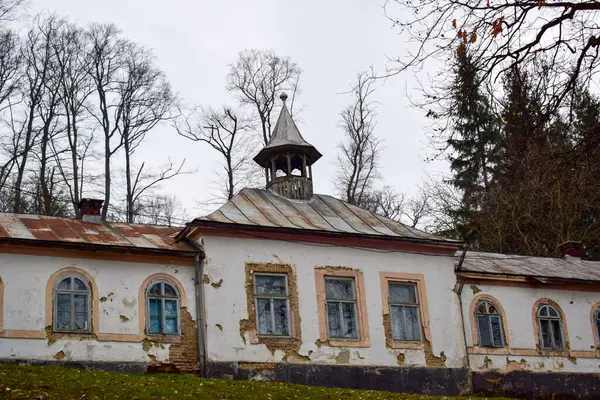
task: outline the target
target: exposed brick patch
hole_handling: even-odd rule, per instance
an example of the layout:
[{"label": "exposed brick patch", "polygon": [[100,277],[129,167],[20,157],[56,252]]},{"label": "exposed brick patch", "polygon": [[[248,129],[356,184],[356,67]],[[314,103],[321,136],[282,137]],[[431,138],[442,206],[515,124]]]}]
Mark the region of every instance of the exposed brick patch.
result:
[{"label": "exposed brick patch", "polygon": [[217,282],[215,282],[211,283],[211,286],[216,289],[220,288],[222,285],[224,281],[222,280],[224,279],[221,279]]},{"label": "exposed brick patch", "polygon": [[442,350],[439,357],[434,355],[432,350],[431,343],[426,339],[423,340],[425,357],[427,367],[434,368],[444,368],[446,367],[445,363],[447,358]]},{"label": "exposed brick patch", "polygon": [[[195,322],[185,307],[182,307],[180,311],[181,319],[180,323],[181,331],[181,342],[177,343],[171,344],[169,348],[169,359],[163,362],[157,362],[155,358],[150,357],[153,362],[148,368],[148,372],[189,373],[193,373],[198,371],[198,352],[197,327]],[[157,346],[162,346],[161,342],[152,340],[152,338],[146,338],[142,343],[144,350],[148,351],[152,345]]]},{"label": "exposed brick patch", "polygon": [[65,354],[63,350],[62,350],[58,352],[52,357],[57,360],[61,360],[65,358]]},{"label": "exposed brick patch", "polygon": [[[251,344],[263,344],[274,354],[276,350],[280,350],[285,353],[284,360],[289,356],[297,356],[302,343],[301,338],[301,320],[299,310],[299,301],[296,276],[295,272],[291,266],[286,264],[260,263],[247,263],[245,269],[246,280],[245,283],[248,319],[244,319],[240,320],[240,333],[245,345],[246,343],[245,333],[249,334]],[[294,336],[288,338],[262,337],[257,334],[256,316],[254,292],[254,272],[274,273],[287,274],[290,311],[292,318],[290,322]]]}]

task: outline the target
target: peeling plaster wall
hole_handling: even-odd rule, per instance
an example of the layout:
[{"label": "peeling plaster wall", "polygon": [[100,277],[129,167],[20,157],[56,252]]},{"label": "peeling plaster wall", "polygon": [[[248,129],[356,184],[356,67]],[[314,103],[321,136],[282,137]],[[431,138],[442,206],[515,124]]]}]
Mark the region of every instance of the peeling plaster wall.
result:
[{"label": "peeling plaster wall", "polygon": [[[380,271],[424,274],[430,314],[431,350],[429,357],[440,357],[438,361],[445,359],[445,367],[464,367],[464,350],[457,298],[452,290],[455,282],[453,257],[425,255],[285,242],[271,240],[243,239],[203,236],[206,254],[204,287],[206,303],[209,359],[213,361],[239,361],[259,363],[277,362],[285,360],[289,362],[311,362],[323,364],[375,365],[384,366],[426,366],[426,352],[422,350],[387,349],[383,323]],[[240,321],[248,319],[245,284],[245,263],[272,263],[289,264],[296,273],[301,322],[302,342],[296,354],[287,354],[283,350],[275,349],[271,352],[264,344],[253,344],[249,334],[240,332]],[[324,266],[336,266],[360,269],[364,275],[370,342],[370,347],[331,347],[319,341],[319,327],[314,268]],[[221,282],[220,286],[210,285],[216,282]]]},{"label": "peeling plaster wall", "polygon": [[[478,285],[465,285],[462,295],[467,343],[469,347],[473,347],[473,338],[470,314],[471,303],[477,295],[490,295],[499,301],[506,314],[504,323],[507,330],[506,335],[513,355],[483,354],[469,354],[470,363],[472,370],[499,370],[503,371],[522,370],[542,372],[600,372],[600,360],[592,357],[543,356],[538,349],[538,341],[534,331],[533,306],[539,299],[548,298],[557,303],[563,311],[568,335],[568,348],[572,351],[592,353],[596,350],[594,338],[595,331],[592,326],[590,316],[594,304],[600,301],[600,293],[552,289],[476,284]],[[519,355],[522,350],[535,351],[538,355]],[[596,357],[600,356],[596,351]]]},{"label": "peeling plaster wall", "polygon": [[72,335],[68,338],[58,336],[56,341],[45,339],[23,339],[3,337],[0,332],[0,359],[54,359],[78,361],[161,362],[168,361],[170,344],[145,345],[140,339],[135,341],[123,337],[117,341],[100,341],[93,338],[95,334],[144,335],[144,330],[140,331],[138,295],[140,287],[146,278],[155,273],[166,273],[180,282],[188,296],[187,311],[195,317],[193,267],[154,264],[24,255],[0,254],[0,276],[4,282],[4,332],[19,331],[29,334],[43,332],[46,327],[46,284],[52,274],[66,267],[73,267],[83,270],[93,277],[99,293],[93,293],[99,300],[99,326],[95,327],[92,335]]}]

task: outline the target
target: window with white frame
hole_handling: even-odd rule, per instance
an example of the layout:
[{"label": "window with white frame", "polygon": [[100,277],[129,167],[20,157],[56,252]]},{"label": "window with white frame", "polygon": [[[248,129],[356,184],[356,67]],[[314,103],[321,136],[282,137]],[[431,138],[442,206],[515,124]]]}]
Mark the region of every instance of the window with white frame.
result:
[{"label": "window with white frame", "polygon": [[265,336],[290,336],[289,311],[289,295],[287,278],[287,274],[276,274],[258,273],[254,275],[254,293],[258,334]]},{"label": "window with white frame", "polygon": [[338,339],[359,339],[359,331],[357,313],[355,282],[354,278],[325,277],[325,284],[328,334],[329,338]]},{"label": "window with white frame", "polygon": [[485,347],[504,347],[504,337],[501,316],[496,306],[492,302],[483,300],[477,303],[475,314],[477,325],[479,341],[479,345]]},{"label": "window with white frame", "polygon": [[539,331],[541,343],[544,349],[556,349],[560,350],[564,349],[564,345],[562,323],[560,315],[556,309],[550,305],[546,304],[539,307],[537,316],[538,316]]},{"label": "window with white frame", "polygon": [[388,291],[392,330],[392,336],[395,341],[421,341],[421,327],[417,289],[416,284],[400,282],[389,282]]},{"label": "window with white frame", "polygon": [[85,278],[75,275],[64,277],[57,281],[54,291],[54,317],[53,324],[54,331],[61,332],[91,332],[90,311],[90,293],[89,284]]},{"label": "window with white frame", "polygon": [[176,288],[168,282],[162,281],[151,283],[147,290],[147,311],[148,315],[147,322],[147,330],[149,334],[177,334],[180,332],[179,323],[179,294]]}]

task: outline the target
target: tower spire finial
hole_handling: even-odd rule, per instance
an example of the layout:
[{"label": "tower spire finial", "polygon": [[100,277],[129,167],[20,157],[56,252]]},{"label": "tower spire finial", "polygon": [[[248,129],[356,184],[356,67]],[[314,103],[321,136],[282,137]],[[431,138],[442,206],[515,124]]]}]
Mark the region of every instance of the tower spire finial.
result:
[{"label": "tower spire finial", "polygon": [[280,99],[285,103],[288,98],[288,95],[284,92],[282,92],[280,96]]}]

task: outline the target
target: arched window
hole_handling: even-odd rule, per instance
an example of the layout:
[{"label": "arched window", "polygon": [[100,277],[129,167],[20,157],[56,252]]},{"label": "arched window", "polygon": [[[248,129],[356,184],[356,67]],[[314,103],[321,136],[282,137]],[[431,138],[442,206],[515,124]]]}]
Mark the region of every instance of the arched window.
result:
[{"label": "arched window", "polygon": [[495,305],[491,301],[483,300],[478,302],[475,310],[475,314],[479,338],[479,345],[485,347],[504,347],[504,335],[501,315]]},{"label": "arched window", "polygon": [[58,280],[54,290],[54,330],[60,332],[91,332],[90,313],[90,292],[89,285],[86,279],[77,275],[69,275]]},{"label": "arched window", "polygon": [[542,304],[539,308],[537,314],[541,344],[544,349],[564,349],[563,331],[561,317],[557,310],[553,306],[546,304]]},{"label": "arched window", "polygon": [[150,334],[179,334],[179,294],[175,287],[169,283],[164,281],[158,281],[150,285],[147,291],[147,309],[149,318],[147,318],[148,324],[147,329]]}]

